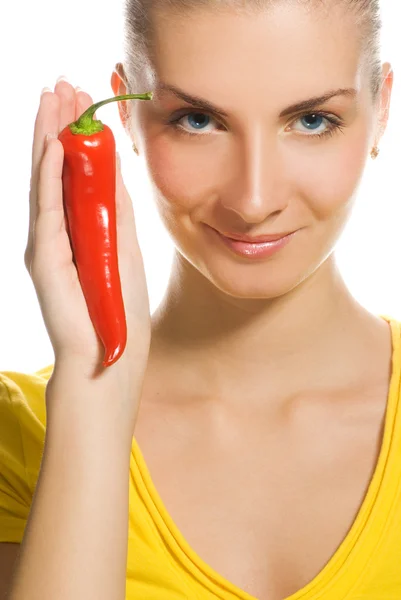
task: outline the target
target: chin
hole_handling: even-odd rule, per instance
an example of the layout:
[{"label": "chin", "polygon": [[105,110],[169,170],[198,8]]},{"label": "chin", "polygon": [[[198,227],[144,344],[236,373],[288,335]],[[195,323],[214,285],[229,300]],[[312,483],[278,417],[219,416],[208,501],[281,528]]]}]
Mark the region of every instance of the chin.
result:
[{"label": "chin", "polygon": [[272,300],[284,296],[289,293],[303,281],[302,277],[295,280],[287,277],[277,278],[270,280],[267,278],[260,282],[260,276],[257,280],[251,281],[247,280],[237,281],[225,278],[211,277],[209,273],[209,281],[218,289],[223,293],[229,296],[240,299],[257,300]]},{"label": "chin", "polygon": [[206,260],[191,260],[192,264],[204,279],[208,280],[217,290],[226,295],[237,298],[253,300],[269,300],[288,294],[301,283],[308,276],[309,272],[305,272],[296,260],[296,264],[287,260],[256,262],[246,264],[242,261],[232,261],[222,260],[216,256],[208,256]]}]

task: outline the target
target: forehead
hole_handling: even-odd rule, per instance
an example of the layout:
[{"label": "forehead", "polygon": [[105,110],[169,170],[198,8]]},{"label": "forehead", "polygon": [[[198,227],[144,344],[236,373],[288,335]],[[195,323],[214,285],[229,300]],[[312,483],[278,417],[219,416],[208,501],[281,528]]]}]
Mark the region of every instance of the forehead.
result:
[{"label": "forehead", "polygon": [[152,61],[156,79],[173,82],[202,96],[219,97],[220,104],[230,107],[230,97],[240,101],[254,97],[265,97],[271,92],[277,99],[282,92],[287,99],[288,94],[314,93],[318,90],[349,86],[360,87],[361,55],[358,31],[352,15],[345,7],[347,3],[331,3],[329,11],[327,3],[316,9],[316,2],[299,5],[296,1],[276,2],[268,9],[252,13],[230,9],[215,11],[202,9],[179,15],[165,12],[161,16],[154,15],[155,34]]}]

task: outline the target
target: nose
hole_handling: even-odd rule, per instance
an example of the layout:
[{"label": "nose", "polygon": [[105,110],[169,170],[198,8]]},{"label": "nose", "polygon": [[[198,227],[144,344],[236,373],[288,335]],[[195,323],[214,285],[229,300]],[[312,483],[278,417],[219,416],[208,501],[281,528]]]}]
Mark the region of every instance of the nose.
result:
[{"label": "nose", "polygon": [[282,212],[288,203],[289,193],[289,184],[285,177],[285,170],[277,139],[268,136],[265,130],[260,127],[238,143],[229,156],[231,163],[226,171],[231,174],[225,186],[220,191],[220,200],[225,209],[235,212],[245,222],[254,224],[265,222],[269,217]]}]

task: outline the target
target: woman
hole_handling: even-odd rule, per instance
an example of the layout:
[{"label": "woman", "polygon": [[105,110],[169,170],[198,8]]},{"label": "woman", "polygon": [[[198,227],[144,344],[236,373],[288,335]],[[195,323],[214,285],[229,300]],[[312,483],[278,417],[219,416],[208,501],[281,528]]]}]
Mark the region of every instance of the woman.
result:
[{"label": "woman", "polygon": [[[72,259],[62,211],[61,175],[64,151],[56,139],[43,148],[47,132],[57,133],[93,103],[93,99],[64,81],[42,96],[34,132],[30,230],[25,260],[34,283],[55,354],[55,365],[33,375],[2,372],[3,466],[0,531],[4,557],[3,584],[8,576],[11,600],[146,599],[376,600],[401,598],[401,416],[398,408],[401,362],[401,322],[371,314],[353,298],[336,266],[334,247],[349,218],[367,158],[375,157],[387,123],[393,78],[390,63],[379,63],[379,5],[375,0],[311,2],[214,2],[129,0],[126,11],[127,59],[112,73],[113,94],[154,91],[153,102],[120,102],[120,116],[137,152],[145,156],[159,212],[177,248],[167,292],[159,309],[150,317],[145,278],[130,200],[119,171],[117,184],[119,257],[129,335],[125,355],[110,368],[94,374],[102,350],[92,327]],[[288,234],[294,234],[271,247],[230,241]]]}]

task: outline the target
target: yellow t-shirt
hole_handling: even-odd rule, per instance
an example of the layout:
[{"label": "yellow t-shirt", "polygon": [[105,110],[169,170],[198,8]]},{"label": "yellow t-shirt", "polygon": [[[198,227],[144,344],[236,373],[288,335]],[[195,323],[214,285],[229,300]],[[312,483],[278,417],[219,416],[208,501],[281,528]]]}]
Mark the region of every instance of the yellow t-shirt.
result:
[{"label": "yellow t-shirt", "polygon": [[[363,503],[347,535],[323,569],[302,589],[284,600],[401,600],[401,417],[400,394],[401,368],[401,323],[389,317],[381,316],[391,325],[393,346],[392,369],[383,440],[377,464]],[[257,600],[228,581],[204,562],[189,545],[169,515],[153,484],[142,454],[134,437],[131,454],[129,480],[129,515],[126,600],[207,600],[214,598],[225,600]],[[22,542],[41,460],[46,422],[45,405],[45,388],[53,369],[52,365],[32,374],[5,371],[0,372],[0,542]]]}]

